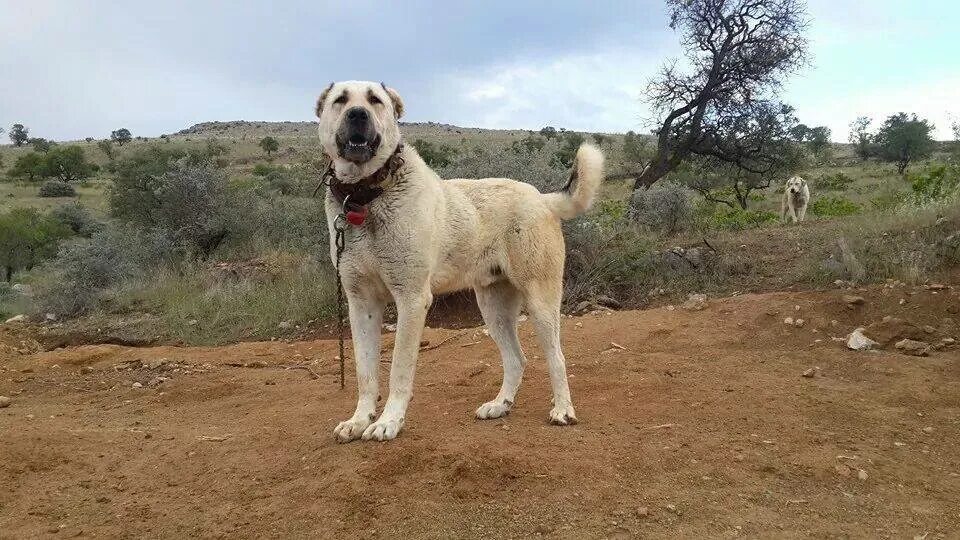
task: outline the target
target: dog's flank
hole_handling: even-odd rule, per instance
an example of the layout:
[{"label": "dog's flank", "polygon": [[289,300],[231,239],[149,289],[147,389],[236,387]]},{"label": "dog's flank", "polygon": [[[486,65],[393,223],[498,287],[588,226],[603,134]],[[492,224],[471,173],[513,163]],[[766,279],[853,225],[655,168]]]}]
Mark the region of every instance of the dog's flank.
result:
[{"label": "dog's flank", "polygon": [[570,179],[562,191],[543,195],[544,201],[554,214],[561,219],[566,220],[574,218],[589,209],[592,203],[603,177],[603,156],[599,149],[589,144],[584,144],[578,149],[572,169]]}]

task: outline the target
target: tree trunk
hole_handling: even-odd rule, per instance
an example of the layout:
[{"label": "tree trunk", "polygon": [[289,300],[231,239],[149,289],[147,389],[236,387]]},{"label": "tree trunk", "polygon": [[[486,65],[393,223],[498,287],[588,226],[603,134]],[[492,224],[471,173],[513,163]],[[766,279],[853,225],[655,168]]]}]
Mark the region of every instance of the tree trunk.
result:
[{"label": "tree trunk", "polygon": [[9,265],[5,267],[5,281],[9,283],[12,279],[13,269],[14,271],[13,267]]},{"label": "tree trunk", "polygon": [[635,180],[633,191],[636,191],[640,189],[646,189],[653,185],[657,181],[669,172],[669,168],[665,167],[660,167],[652,165],[647,165],[641,173]]}]

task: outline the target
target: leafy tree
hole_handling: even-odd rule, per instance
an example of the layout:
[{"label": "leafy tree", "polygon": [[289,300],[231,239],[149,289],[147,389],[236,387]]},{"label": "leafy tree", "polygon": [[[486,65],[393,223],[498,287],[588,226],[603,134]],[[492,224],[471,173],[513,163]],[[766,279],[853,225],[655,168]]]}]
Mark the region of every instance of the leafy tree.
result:
[{"label": "leafy tree", "polygon": [[108,190],[108,199],[110,212],[113,217],[148,225],[154,222],[153,214],[158,202],[155,192],[159,187],[160,183],[159,177],[171,169],[172,163],[184,157],[185,153],[179,150],[169,150],[159,146],[151,146],[134,151],[132,155],[122,158],[115,163],[112,183]]},{"label": "leafy tree", "polygon": [[608,140],[608,137],[602,134],[595,133],[592,136],[597,146],[602,147],[604,143]]},{"label": "leafy tree", "polygon": [[639,163],[649,158],[647,150],[648,140],[640,136],[633,131],[628,131],[625,135],[623,145],[623,152],[626,159],[631,162],[635,163]]},{"label": "leafy tree", "polygon": [[685,166],[678,169],[678,180],[701,194],[706,200],[735,208],[747,209],[753,192],[767,188],[775,181],[802,169],[804,164],[804,155],[800,147],[794,142],[791,130],[796,121],[789,106],[778,104],[767,104],[762,110],[755,110],[727,119],[721,130],[724,137],[717,138],[714,143],[718,149],[716,153],[696,156]]},{"label": "leafy tree", "polygon": [[41,214],[35,209],[18,208],[0,216],[0,264],[4,271],[4,279],[9,282],[12,278],[14,272],[21,269],[30,269],[44,259],[53,256],[56,252],[60,240],[70,235],[69,228],[51,216]]},{"label": "leafy tree", "polygon": [[806,25],[803,0],[667,0],[672,29],[679,31],[690,71],[685,73],[677,62],[665,66],[660,74],[650,82],[645,95],[660,125],[656,130],[657,146],[655,154],[636,175],[635,189],[648,187],[679,166],[682,161],[692,155],[708,156],[730,164],[749,158],[751,153],[738,150],[734,155],[726,155],[727,148],[716,142],[730,140],[723,133],[732,117],[742,124],[751,114],[762,114],[771,107],[784,78],[803,66],[808,43],[803,35]]},{"label": "leafy tree", "polygon": [[831,147],[830,143],[831,131],[827,126],[819,126],[818,127],[810,128],[807,134],[806,139],[807,144],[813,154],[821,161],[829,157]]},{"label": "leafy tree", "polygon": [[562,136],[562,140],[558,149],[554,155],[553,163],[565,168],[571,168],[578,149],[585,139],[583,135],[572,131],[565,131]]},{"label": "leafy tree", "polygon": [[808,137],[810,132],[810,128],[806,125],[801,123],[795,126],[789,130],[789,132],[794,141],[798,143],[802,143],[806,141]]},{"label": "leafy tree", "polygon": [[873,147],[874,137],[869,131],[870,124],[872,123],[872,119],[862,115],[850,124],[850,132],[847,140],[853,145],[856,153],[864,161],[876,152]]},{"label": "leafy tree", "polygon": [[102,140],[97,143],[97,146],[110,161],[113,161],[115,158],[115,150],[113,144],[111,140]]},{"label": "leafy tree", "polygon": [[551,126],[546,126],[539,131],[539,134],[549,140],[557,136],[558,134],[557,129]]},{"label": "leafy tree", "polygon": [[272,153],[277,151],[279,148],[279,142],[274,138],[270,136],[266,136],[260,140],[259,145],[266,153],[269,160],[270,156],[271,158]]},{"label": "leafy tree", "polygon": [[117,143],[118,146],[121,146],[126,143],[132,140],[132,135],[129,129],[125,128],[121,128],[111,132],[111,140]]},{"label": "leafy tree", "polygon": [[898,174],[903,174],[911,162],[930,156],[935,148],[935,142],[931,135],[934,129],[934,125],[926,120],[921,120],[914,114],[910,116],[901,112],[887,118],[876,135],[876,140],[880,156],[883,160],[896,163]]},{"label": "leafy tree", "polygon": [[36,152],[30,152],[19,157],[8,172],[9,176],[23,180],[33,181],[44,176],[45,170],[45,161],[44,156]]},{"label": "leafy tree", "polygon": [[35,151],[40,152],[46,152],[50,150],[56,144],[54,141],[48,140],[44,138],[31,138],[26,142],[33,147]]},{"label": "leafy tree", "polygon": [[43,176],[57,178],[64,182],[69,182],[83,179],[92,175],[95,167],[86,160],[83,149],[75,144],[69,146],[57,146],[49,150],[43,158]]},{"label": "leafy tree", "polygon": [[29,137],[29,129],[23,125],[18,123],[13,125],[10,130],[9,135],[10,140],[13,142],[14,146],[19,147],[26,143]]}]

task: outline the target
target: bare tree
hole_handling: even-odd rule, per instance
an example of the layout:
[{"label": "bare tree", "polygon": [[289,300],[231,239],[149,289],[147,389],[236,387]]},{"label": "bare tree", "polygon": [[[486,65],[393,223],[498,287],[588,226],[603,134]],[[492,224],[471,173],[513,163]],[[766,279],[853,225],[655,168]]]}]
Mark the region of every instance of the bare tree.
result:
[{"label": "bare tree", "polygon": [[664,67],[659,75],[651,81],[646,92],[646,98],[656,116],[656,153],[636,176],[634,189],[648,187],[674,169],[690,155],[710,156],[734,164],[742,158],[737,148],[734,155],[726,155],[727,147],[715,145],[719,141],[729,141],[730,137],[722,131],[729,126],[730,118],[766,108],[779,89],[783,79],[800,68],[805,62],[807,42],[803,35],[806,25],[804,0],[666,0],[671,16],[671,28],[680,32],[689,70],[685,72],[676,61]]}]

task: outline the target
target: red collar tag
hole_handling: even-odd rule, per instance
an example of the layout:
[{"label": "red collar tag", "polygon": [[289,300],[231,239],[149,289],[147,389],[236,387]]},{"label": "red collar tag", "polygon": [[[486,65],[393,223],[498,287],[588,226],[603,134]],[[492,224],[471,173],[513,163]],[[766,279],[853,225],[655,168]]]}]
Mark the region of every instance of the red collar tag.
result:
[{"label": "red collar tag", "polygon": [[354,209],[349,210],[345,213],[345,217],[347,221],[351,224],[355,226],[360,226],[364,223],[368,213],[368,210],[366,206],[359,206]]}]

